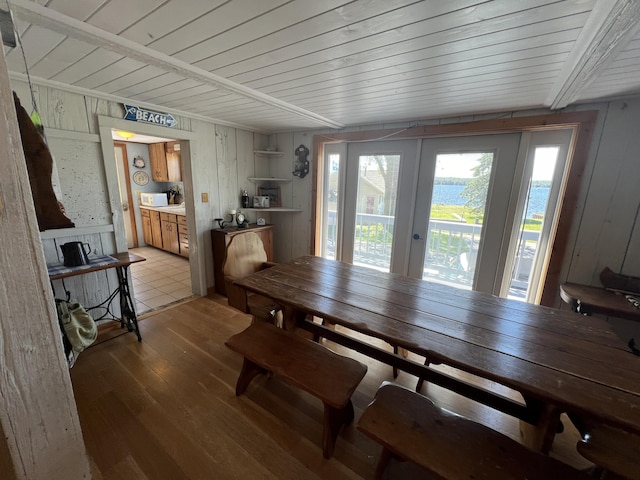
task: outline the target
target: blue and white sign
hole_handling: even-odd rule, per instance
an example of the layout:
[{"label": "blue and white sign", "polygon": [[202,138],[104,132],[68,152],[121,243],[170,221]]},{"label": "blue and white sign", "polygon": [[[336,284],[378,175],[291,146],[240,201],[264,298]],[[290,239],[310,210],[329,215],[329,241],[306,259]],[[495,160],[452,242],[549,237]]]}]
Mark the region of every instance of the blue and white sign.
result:
[{"label": "blue and white sign", "polygon": [[142,122],[157,125],[168,127],[173,127],[178,123],[171,114],[164,114],[143,109],[136,106],[124,104],[126,113],[123,119],[138,122]]}]

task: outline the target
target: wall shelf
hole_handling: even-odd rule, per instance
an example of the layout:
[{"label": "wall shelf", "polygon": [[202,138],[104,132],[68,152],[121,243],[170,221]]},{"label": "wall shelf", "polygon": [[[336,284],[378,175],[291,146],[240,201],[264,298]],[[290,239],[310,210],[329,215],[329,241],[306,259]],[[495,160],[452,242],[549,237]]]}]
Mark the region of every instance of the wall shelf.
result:
[{"label": "wall shelf", "polygon": [[257,155],[264,156],[280,156],[284,155],[284,152],[275,151],[267,150],[254,150],[253,153]]},{"label": "wall shelf", "polygon": [[304,210],[298,209],[279,207],[272,207],[270,208],[242,208],[242,211],[246,211],[263,212],[271,213],[282,212],[282,213],[286,212],[293,213],[301,212]]},{"label": "wall shelf", "polygon": [[268,182],[288,183],[292,181],[293,180],[285,178],[265,177],[248,177],[248,180],[253,183]]}]

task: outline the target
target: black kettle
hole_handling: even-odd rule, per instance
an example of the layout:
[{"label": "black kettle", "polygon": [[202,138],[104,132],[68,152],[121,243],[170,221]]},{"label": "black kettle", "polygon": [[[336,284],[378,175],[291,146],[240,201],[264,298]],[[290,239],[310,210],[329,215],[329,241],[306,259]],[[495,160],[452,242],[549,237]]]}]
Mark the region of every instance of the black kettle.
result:
[{"label": "black kettle", "polygon": [[[77,241],[66,243],[60,246],[64,258],[63,265],[71,267],[89,264],[88,254],[91,252],[91,248],[89,244]],[[84,248],[85,244],[88,248],[88,251]]]}]

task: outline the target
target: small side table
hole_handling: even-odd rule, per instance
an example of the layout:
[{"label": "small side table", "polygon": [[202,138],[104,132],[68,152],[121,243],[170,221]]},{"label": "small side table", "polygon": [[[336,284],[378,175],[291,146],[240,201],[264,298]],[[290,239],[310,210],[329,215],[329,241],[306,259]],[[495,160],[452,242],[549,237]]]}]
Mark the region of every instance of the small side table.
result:
[{"label": "small side table", "polygon": [[120,319],[121,327],[127,327],[129,332],[133,331],[136,334],[138,341],[141,341],[141,336],[139,331],[137,317],[135,311],[135,306],[131,296],[128,281],[128,266],[134,263],[145,261],[145,258],[137,255],[126,252],[100,257],[100,260],[91,259],[95,263],[73,267],[68,267],[60,264],[52,265],[48,265],[48,272],[50,280],[59,280],[92,272],[114,268],[116,269],[118,281],[118,285],[111,295],[118,294],[119,296],[121,315]]}]

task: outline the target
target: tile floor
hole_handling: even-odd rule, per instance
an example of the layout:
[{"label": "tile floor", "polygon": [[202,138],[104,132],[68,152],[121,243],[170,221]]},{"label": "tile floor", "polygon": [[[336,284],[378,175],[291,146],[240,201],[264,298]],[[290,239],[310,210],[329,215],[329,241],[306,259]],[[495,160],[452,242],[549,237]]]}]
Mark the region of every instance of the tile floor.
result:
[{"label": "tile floor", "polygon": [[130,252],[144,257],[146,261],[130,265],[130,272],[134,292],[136,313],[139,315],[192,296],[189,260],[183,257],[165,252],[152,247],[142,247],[129,250]]}]

